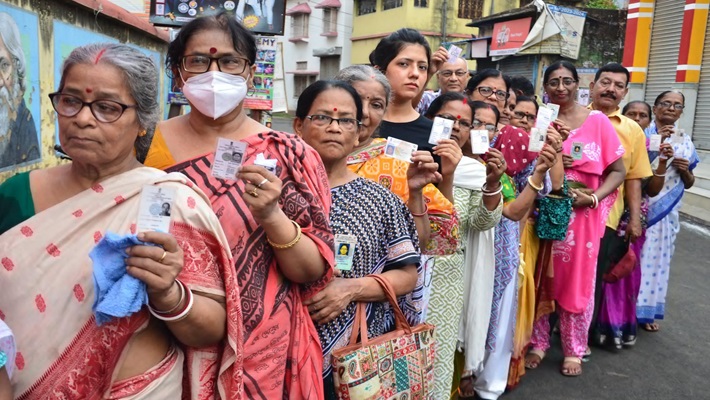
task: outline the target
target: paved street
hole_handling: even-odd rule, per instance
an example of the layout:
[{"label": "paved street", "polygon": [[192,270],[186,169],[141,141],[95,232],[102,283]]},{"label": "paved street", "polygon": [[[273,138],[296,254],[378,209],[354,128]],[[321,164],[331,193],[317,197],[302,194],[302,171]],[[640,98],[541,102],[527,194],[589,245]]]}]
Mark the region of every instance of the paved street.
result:
[{"label": "paved street", "polygon": [[605,399],[643,400],[688,399],[710,399],[710,334],[710,230],[684,221],[676,244],[676,250],[671,271],[669,294],[667,301],[667,319],[659,323],[661,330],[655,334],[641,330],[635,347],[616,354],[600,349],[593,348],[593,354],[590,361],[583,364],[584,374],[577,378],[564,377],[559,372],[562,356],[557,336],[552,350],[537,370],[528,372],[517,389],[501,398],[505,400],[526,399],[566,400],[571,399],[598,400]]}]

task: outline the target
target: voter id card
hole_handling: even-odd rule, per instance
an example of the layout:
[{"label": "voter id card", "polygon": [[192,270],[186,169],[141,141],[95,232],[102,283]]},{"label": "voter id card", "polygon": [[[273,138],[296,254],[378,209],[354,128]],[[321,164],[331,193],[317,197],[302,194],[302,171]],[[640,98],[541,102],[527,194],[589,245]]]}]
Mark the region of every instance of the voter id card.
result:
[{"label": "voter id card", "polygon": [[559,114],[560,106],[557,104],[551,103],[547,103],[545,106],[553,111],[551,118],[551,122],[552,120],[553,122],[558,118]]},{"label": "voter id card", "polygon": [[254,164],[263,167],[269,171],[270,172],[274,174],[276,173],[277,160],[275,159],[267,159],[264,155],[263,153],[259,153],[256,157]]},{"label": "voter id card", "polygon": [[662,135],[658,134],[651,134],[649,138],[649,151],[658,151],[660,150],[660,146],[662,142]]},{"label": "voter id card", "polygon": [[470,130],[470,139],[472,151],[472,154],[483,154],[487,153],[490,147],[488,132],[487,130]]},{"label": "voter id card", "polygon": [[536,120],[535,127],[542,131],[546,132],[550,125],[554,120],[552,117],[554,113],[552,109],[545,107],[540,107],[538,111]]},{"label": "voter id card", "polygon": [[385,155],[394,158],[410,163],[412,154],[417,150],[418,146],[415,144],[394,138],[395,137],[388,137],[385,147]]},{"label": "voter id card", "polygon": [[538,128],[532,128],[530,134],[528,149],[528,151],[533,152],[541,152],[545,144],[546,140],[547,130],[543,131]]},{"label": "voter id card", "polygon": [[670,136],[670,142],[673,144],[682,144],[684,141],[684,137],[685,133],[683,129],[680,129]]},{"label": "voter id card", "polygon": [[462,53],[463,50],[459,47],[454,45],[451,45],[448,49],[449,57],[447,61],[451,64],[455,63]]},{"label": "voter id card", "polygon": [[168,233],[169,231],[173,203],[176,195],[176,189],[172,187],[163,187],[159,185],[145,185],[141,191],[139,209],[139,213],[136,226],[136,232],[158,231],[159,232]]},{"label": "voter id card", "polygon": [[342,271],[348,271],[352,269],[355,249],[357,243],[357,239],[355,236],[351,235],[336,234],[334,241],[335,261],[336,263],[335,267]]},{"label": "voter id card", "polygon": [[219,138],[211,171],[213,176],[220,179],[231,180],[236,180],[236,174],[241,166],[246,152],[247,145],[246,143],[223,138]]},{"label": "voter id card", "polygon": [[454,121],[447,119],[439,117],[435,117],[433,121],[432,127],[430,132],[429,143],[433,145],[438,145],[440,140],[445,139],[450,139],[454,122]]}]

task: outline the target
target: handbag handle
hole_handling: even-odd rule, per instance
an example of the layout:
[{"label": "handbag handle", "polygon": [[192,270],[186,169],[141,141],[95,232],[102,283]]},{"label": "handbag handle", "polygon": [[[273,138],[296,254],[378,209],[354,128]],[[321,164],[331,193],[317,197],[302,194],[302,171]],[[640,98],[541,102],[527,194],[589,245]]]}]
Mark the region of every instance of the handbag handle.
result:
[{"label": "handbag handle", "polygon": [[[395,316],[395,326],[397,330],[404,330],[407,334],[411,334],[411,326],[406,319],[397,302],[397,299],[393,288],[388,280],[380,275],[367,275],[366,277],[374,279],[382,288]],[[363,345],[367,345],[369,341],[368,336],[366,310],[367,302],[358,302],[356,309],[350,341],[350,344],[357,344],[358,333],[361,335],[361,341]]]}]

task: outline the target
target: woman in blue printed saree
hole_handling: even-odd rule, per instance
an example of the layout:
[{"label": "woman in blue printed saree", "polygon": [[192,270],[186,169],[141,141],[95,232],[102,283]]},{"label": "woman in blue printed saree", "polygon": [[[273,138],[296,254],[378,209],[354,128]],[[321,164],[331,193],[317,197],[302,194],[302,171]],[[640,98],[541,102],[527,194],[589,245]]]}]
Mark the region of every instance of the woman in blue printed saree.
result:
[{"label": "woman in blue printed saree", "polygon": [[645,131],[648,138],[653,134],[662,134],[664,142],[670,142],[674,152],[673,160],[664,172],[657,170],[660,156],[655,152],[649,152],[649,158],[656,174],[665,174],[665,184],[658,195],[649,199],[648,224],[645,243],[641,253],[641,284],[637,304],[638,323],[647,331],[656,332],[660,327],[653,321],[663,319],[665,315],[665,299],[667,294],[670,266],[675,247],[675,239],[680,229],[679,212],[684,191],[694,185],[693,171],[700,161],[689,134],[680,134],[675,125],[681,114],[684,107],[684,97],[680,92],[667,91],[660,94],[654,102],[654,120]]}]

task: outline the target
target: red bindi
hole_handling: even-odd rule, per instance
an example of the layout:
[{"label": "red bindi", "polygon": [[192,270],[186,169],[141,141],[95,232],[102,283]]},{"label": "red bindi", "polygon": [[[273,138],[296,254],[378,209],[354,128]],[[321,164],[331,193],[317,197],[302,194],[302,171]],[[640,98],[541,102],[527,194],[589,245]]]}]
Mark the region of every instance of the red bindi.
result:
[{"label": "red bindi", "polygon": [[333,111],[336,112],[337,112],[337,108],[333,108]]},{"label": "red bindi", "polygon": [[215,47],[211,47],[210,49],[210,53],[213,54],[214,54],[218,51],[217,50]]},{"label": "red bindi", "polygon": [[457,119],[461,119],[461,116],[459,115],[456,116]]},{"label": "red bindi", "polygon": [[85,89],[86,93],[91,93],[94,91],[90,88],[87,88]]}]

